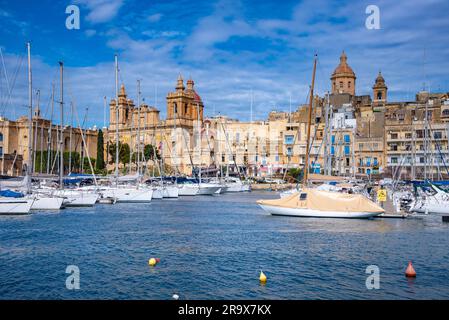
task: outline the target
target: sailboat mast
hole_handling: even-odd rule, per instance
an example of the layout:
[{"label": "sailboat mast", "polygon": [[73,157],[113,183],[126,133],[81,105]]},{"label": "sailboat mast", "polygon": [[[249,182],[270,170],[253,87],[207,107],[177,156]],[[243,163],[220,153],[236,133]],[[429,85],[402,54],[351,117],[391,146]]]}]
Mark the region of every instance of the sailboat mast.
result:
[{"label": "sailboat mast", "polygon": [[[73,172],[72,171],[72,137],[73,119],[73,111],[74,113],[73,101],[71,101],[71,115],[69,137],[69,173]],[[82,165],[84,161],[82,158]],[[81,151],[82,153],[82,150]]]},{"label": "sailboat mast", "polygon": [[47,174],[51,173],[50,172],[51,157],[52,153],[51,149],[52,145],[52,136],[53,116],[54,107],[55,89],[55,85],[56,84],[52,83],[52,92],[51,105],[51,109],[50,122],[48,130],[48,135],[47,154]]},{"label": "sailboat mast", "polygon": [[28,65],[28,84],[29,106],[29,111],[28,134],[28,154],[27,177],[28,175],[27,184],[27,190],[29,194],[31,191],[31,178],[32,156],[32,114],[32,81],[31,58],[31,46],[30,42],[27,43]]},{"label": "sailboat mast", "polygon": [[198,103],[197,104],[197,125],[198,135],[199,149],[199,181],[201,184],[202,166],[202,149],[201,136],[201,132],[200,113],[200,107]]},{"label": "sailboat mast", "polygon": [[64,148],[63,144],[64,142],[63,132],[64,130],[64,106],[63,85],[63,76],[64,66],[63,62],[59,62],[60,68],[60,97],[61,95],[60,104],[60,117],[61,125],[60,123],[61,128],[60,139],[60,160],[59,181],[59,185],[60,189],[63,189],[64,185],[63,186],[64,164],[63,154]]},{"label": "sailboat mast", "polygon": [[33,156],[33,173],[37,172],[36,171],[36,157],[37,153],[38,135],[38,121],[37,114],[39,113],[40,95],[40,90],[37,90],[36,94],[37,104],[37,110],[36,119],[34,122],[34,140],[33,145],[34,143],[33,151],[34,149]]},{"label": "sailboat mast", "polygon": [[140,176],[140,149],[141,145],[140,130],[140,126],[141,118],[140,113],[141,101],[140,103],[141,97],[140,80],[137,80],[137,94],[138,102],[137,100],[138,114],[138,119],[137,137],[137,171],[139,178]]},{"label": "sailboat mast", "polygon": [[118,93],[118,57],[116,53],[115,58],[115,85],[116,105],[116,115],[115,113],[116,119],[116,155],[115,164],[116,166],[115,171],[115,175],[116,185],[118,185],[119,169],[119,127],[118,129],[119,121],[119,114],[118,110],[119,104],[118,98],[119,100]]},{"label": "sailboat mast", "polygon": [[308,181],[309,162],[310,152],[310,136],[311,132],[312,110],[313,106],[314,90],[315,79],[316,69],[317,59],[317,55],[315,54],[313,70],[312,78],[312,82],[310,92],[310,97],[308,113],[308,120],[306,150],[306,154],[304,168],[304,179],[303,181],[305,186],[307,185]]}]

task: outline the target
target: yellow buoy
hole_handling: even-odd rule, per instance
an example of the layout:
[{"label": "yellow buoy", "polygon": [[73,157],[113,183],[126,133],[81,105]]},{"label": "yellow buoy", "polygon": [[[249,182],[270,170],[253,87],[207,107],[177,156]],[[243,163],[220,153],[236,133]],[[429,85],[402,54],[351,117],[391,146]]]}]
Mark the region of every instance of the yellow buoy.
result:
[{"label": "yellow buoy", "polygon": [[266,275],[263,273],[263,271],[260,272],[260,276],[259,278],[260,282],[265,283],[266,283],[267,279]]},{"label": "yellow buoy", "polygon": [[151,266],[155,266],[157,262],[155,258],[150,258],[148,262],[149,265]]}]

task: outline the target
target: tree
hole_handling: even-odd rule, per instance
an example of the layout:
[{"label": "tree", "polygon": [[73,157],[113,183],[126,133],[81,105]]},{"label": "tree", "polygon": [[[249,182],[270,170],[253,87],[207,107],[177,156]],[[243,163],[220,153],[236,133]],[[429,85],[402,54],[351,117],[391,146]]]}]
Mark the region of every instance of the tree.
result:
[{"label": "tree", "polygon": [[293,178],[297,181],[299,181],[301,180],[303,175],[303,171],[302,168],[290,168],[288,171],[288,175]]},{"label": "tree", "polygon": [[150,144],[146,145],[145,144],[144,151],[145,160],[154,160],[154,156],[156,155],[156,159],[161,159],[161,157],[159,153],[159,150],[152,145]]},{"label": "tree", "polygon": [[105,168],[104,155],[104,139],[102,130],[100,129],[98,133],[97,146],[97,151],[96,170],[102,170]]},{"label": "tree", "polygon": [[[128,164],[129,162],[130,152],[130,148],[128,144],[119,142],[119,162],[124,164]],[[111,142],[110,141],[109,152],[112,160],[111,163],[115,163],[116,151],[116,144]]]}]

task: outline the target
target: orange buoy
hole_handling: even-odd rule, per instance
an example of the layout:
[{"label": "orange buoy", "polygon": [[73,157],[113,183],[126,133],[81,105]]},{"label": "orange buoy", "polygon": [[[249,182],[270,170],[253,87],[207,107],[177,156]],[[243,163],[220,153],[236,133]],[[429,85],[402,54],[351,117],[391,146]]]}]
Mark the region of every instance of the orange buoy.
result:
[{"label": "orange buoy", "polygon": [[412,263],[410,260],[409,263],[405,273],[406,277],[416,277],[416,273],[412,265]]}]

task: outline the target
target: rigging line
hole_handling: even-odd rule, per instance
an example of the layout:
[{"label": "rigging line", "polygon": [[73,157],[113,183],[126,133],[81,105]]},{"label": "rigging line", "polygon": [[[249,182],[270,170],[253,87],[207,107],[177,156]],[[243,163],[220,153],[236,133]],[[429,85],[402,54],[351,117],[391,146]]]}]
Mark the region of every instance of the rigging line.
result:
[{"label": "rigging line", "polygon": [[[23,62],[25,54],[22,54],[17,57],[17,59],[16,68],[13,74],[13,78],[12,85],[9,90],[10,91],[8,96],[4,103],[1,105],[0,109],[6,108],[6,106],[10,103],[12,95],[13,90],[14,92],[15,85],[18,75],[20,69],[21,69]],[[15,112],[15,108],[13,108],[14,114]],[[5,75],[6,73],[6,67],[5,69]]]},{"label": "rigging line", "polygon": [[11,91],[8,76],[4,60],[3,51],[1,47],[0,48],[0,55],[2,63],[2,65],[6,82],[7,89],[9,97],[10,95],[11,97]]}]

